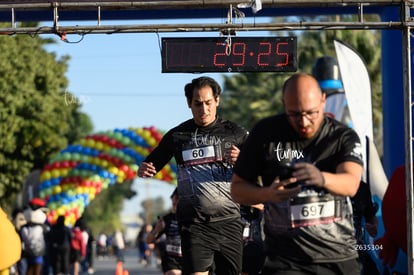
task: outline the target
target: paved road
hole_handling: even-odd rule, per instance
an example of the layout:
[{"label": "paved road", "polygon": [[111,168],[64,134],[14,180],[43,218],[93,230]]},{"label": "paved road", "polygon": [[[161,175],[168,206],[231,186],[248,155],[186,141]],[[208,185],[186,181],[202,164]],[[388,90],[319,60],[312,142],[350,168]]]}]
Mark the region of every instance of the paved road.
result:
[{"label": "paved road", "polygon": [[[124,269],[128,270],[129,275],[163,275],[162,271],[154,265],[149,266],[145,266],[138,262],[137,249],[129,249],[124,252],[125,260],[123,266]],[[95,271],[93,275],[115,275],[116,265],[116,259],[113,257],[106,257],[104,258],[96,258],[94,266]]]}]

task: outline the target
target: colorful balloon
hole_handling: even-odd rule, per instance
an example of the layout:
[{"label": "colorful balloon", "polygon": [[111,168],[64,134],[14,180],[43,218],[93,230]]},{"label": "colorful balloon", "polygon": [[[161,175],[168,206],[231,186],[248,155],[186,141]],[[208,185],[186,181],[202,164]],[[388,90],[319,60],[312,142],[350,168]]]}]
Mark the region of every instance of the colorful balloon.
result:
[{"label": "colorful balloon", "polygon": [[[140,128],[118,129],[98,133],[86,136],[78,142],[67,147],[52,157],[42,170],[40,177],[40,197],[47,202],[47,206],[50,210],[47,219],[53,225],[59,215],[64,215],[68,225],[73,225],[82,214],[88,205],[99,193],[110,185],[121,184],[128,180],[133,180],[137,175],[138,167],[145,158],[159,143],[163,134],[153,126]],[[176,166],[174,162],[169,162],[154,178],[176,185]]]}]

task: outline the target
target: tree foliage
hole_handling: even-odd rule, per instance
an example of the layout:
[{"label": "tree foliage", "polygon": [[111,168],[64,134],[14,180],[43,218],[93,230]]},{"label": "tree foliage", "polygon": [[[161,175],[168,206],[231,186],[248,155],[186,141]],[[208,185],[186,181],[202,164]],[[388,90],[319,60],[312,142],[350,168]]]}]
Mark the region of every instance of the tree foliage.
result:
[{"label": "tree foliage", "polygon": [[149,198],[149,199],[142,200],[141,205],[143,209],[143,213],[140,213],[140,217],[143,219],[146,224],[151,224],[156,222],[159,216],[163,216],[166,212],[165,206],[165,202],[162,196],[160,196],[153,199]]},{"label": "tree foliage", "polygon": [[57,58],[55,54],[47,52],[43,47],[53,40],[21,35],[13,36],[1,35],[0,41],[0,100],[0,205],[12,205],[16,194],[21,190],[25,179],[32,169],[41,169],[51,155],[92,130],[92,125],[87,115],[81,112],[79,104],[65,104],[65,97],[70,93],[67,91],[68,81],[65,75],[67,68],[68,56]]},{"label": "tree foliage", "polygon": [[[379,45],[380,43],[380,34],[378,31],[366,30],[326,30],[322,31],[306,31],[286,33],[278,33],[274,35],[292,35],[298,37],[298,71],[302,72],[311,73],[313,65],[316,59],[326,55],[336,57],[333,40],[339,40],[353,47],[363,58],[367,66],[371,80],[373,115],[374,135],[376,144],[380,154],[382,151],[382,102],[381,98],[382,92],[381,85],[380,58],[381,54]],[[285,79],[292,74],[286,73],[243,73],[245,74],[224,75],[223,94],[221,98],[219,114],[224,118],[232,120],[249,129],[260,119],[269,115],[279,113],[283,111],[281,99],[281,90]]]},{"label": "tree foliage", "polygon": [[94,234],[102,232],[109,234],[113,233],[117,229],[122,229],[120,215],[123,206],[123,202],[125,198],[129,199],[136,195],[136,192],[131,189],[133,181],[127,181],[121,184],[115,184],[102,191],[90,204],[86,209],[83,215],[84,219],[88,224]]},{"label": "tree foliage", "polygon": [[237,122],[245,128],[250,129],[259,119],[282,111],[281,98],[281,94],[276,92],[282,85],[284,77],[273,73],[245,73],[232,76],[224,75],[224,85],[220,103],[221,107],[218,111],[220,115],[227,119]]}]

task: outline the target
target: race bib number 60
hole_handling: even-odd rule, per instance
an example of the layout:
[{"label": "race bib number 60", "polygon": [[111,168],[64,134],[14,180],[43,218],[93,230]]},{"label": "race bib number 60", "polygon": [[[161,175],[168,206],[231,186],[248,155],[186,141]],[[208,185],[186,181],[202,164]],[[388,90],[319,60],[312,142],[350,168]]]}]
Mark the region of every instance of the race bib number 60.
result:
[{"label": "race bib number 60", "polygon": [[190,165],[206,163],[211,162],[216,160],[216,156],[214,147],[215,146],[211,145],[209,146],[194,148],[182,151],[183,160],[185,164]]}]

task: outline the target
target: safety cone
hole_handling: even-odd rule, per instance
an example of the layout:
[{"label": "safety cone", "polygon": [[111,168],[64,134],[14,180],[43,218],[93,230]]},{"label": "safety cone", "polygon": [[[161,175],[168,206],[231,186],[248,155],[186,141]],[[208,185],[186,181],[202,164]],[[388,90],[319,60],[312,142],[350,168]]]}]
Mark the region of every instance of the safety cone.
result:
[{"label": "safety cone", "polygon": [[123,265],[122,261],[118,261],[116,266],[115,275],[123,275],[124,271],[123,269]]},{"label": "safety cone", "polygon": [[129,274],[128,270],[124,269],[123,271],[123,275],[129,275]]}]

